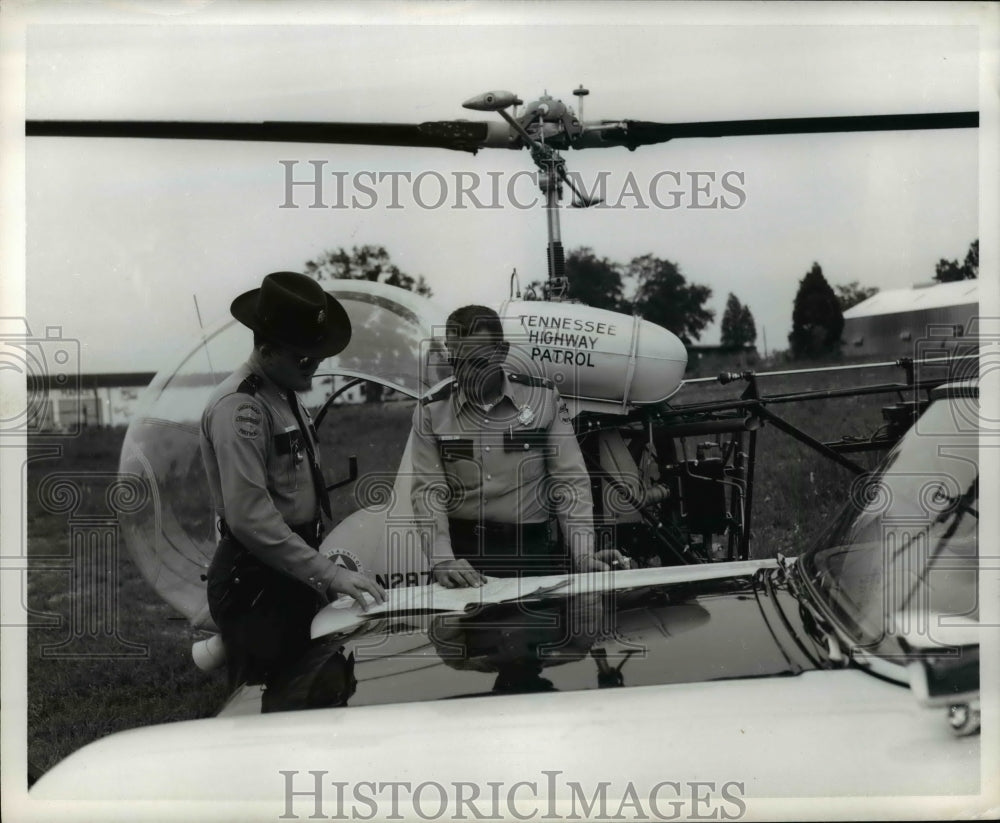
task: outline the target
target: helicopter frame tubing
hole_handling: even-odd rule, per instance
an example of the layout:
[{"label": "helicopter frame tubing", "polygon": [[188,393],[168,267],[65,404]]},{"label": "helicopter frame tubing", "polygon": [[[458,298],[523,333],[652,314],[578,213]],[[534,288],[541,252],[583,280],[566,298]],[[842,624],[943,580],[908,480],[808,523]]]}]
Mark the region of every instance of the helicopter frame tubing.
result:
[{"label": "helicopter frame tubing", "polygon": [[[761,425],[770,425],[859,477],[870,471],[846,455],[853,452],[884,451],[892,448],[926,408],[932,388],[959,378],[952,373],[916,380],[913,359],[904,358],[888,362],[776,372],[731,372],[687,382],[715,382],[724,385],[741,379],[748,384],[738,399],[677,405],[668,402],[636,409],[626,416],[602,412],[582,412],[575,424],[594,487],[595,517],[599,522],[604,514],[599,494],[604,483],[637,512],[657,544],[655,552],[663,563],[698,563],[749,559],[758,435]],[[897,394],[898,404],[882,407],[886,423],[869,438],[844,437],[823,442],[774,412],[769,406],[872,395]],[[889,367],[904,369],[904,381],[835,389],[761,394],[758,379],[772,376]],[[602,433],[623,435],[630,441],[647,436],[656,453],[657,478],[638,491],[605,467],[594,441]],[[976,353],[922,361],[920,365],[979,359]],[[717,437],[717,442],[696,444],[692,461],[688,437]],[[727,535],[724,554],[711,542],[712,534]],[[718,449],[719,457],[708,456],[709,449]],[[672,509],[673,523],[664,513]]]}]

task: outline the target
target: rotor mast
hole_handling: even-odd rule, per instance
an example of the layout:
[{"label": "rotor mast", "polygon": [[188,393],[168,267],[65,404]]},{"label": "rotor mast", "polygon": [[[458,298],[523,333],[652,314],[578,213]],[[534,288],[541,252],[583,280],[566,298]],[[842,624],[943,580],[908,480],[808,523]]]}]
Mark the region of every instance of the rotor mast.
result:
[{"label": "rotor mast", "polygon": [[546,196],[546,207],[548,239],[547,255],[548,269],[548,296],[561,300],[568,292],[568,280],[565,275],[565,258],[561,239],[560,210],[561,185],[553,169],[549,168],[541,172],[539,179],[539,186]]},{"label": "rotor mast", "polygon": [[[548,277],[545,292],[547,299],[562,300],[568,292],[568,281],[565,274],[565,257],[561,239],[560,204],[564,182],[575,194],[574,207],[586,207],[601,202],[583,195],[568,177],[565,168],[565,161],[556,149],[545,143],[544,117],[549,106],[543,105],[539,111],[539,140],[532,136],[522,124],[508,113],[506,109],[519,103],[517,96],[510,92],[494,91],[484,93],[463,103],[463,107],[481,111],[492,111],[498,113],[518,135],[531,152],[532,159],[539,171],[538,185],[546,200],[547,229],[548,237],[547,259]],[[581,88],[576,92],[582,101],[579,91],[587,92]]]}]

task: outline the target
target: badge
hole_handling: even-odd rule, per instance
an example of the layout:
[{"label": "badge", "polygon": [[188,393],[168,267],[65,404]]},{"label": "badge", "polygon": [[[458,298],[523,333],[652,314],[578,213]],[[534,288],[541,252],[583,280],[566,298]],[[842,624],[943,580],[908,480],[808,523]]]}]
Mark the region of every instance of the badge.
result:
[{"label": "badge", "polygon": [[325,309],[320,309],[317,315],[316,323],[321,326],[325,322],[326,316]]},{"label": "badge", "polygon": [[517,419],[519,424],[527,426],[532,423],[535,417],[535,413],[529,406],[525,405],[520,408]]},{"label": "badge", "polygon": [[243,402],[235,410],[233,418],[233,425],[236,432],[239,436],[248,439],[254,439],[259,436],[263,415],[261,408],[254,402]]}]

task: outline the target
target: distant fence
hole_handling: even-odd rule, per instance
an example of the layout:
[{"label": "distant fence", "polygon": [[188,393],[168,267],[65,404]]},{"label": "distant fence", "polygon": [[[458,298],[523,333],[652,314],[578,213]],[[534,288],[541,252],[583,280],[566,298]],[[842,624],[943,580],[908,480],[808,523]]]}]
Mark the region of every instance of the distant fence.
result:
[{"label": "distant fence", "polygon": [[688,346],[688,365],[684,377],[689,379],[697,377],[710,376],[723,371],[731,371],[757,367],[763,360],[754,346],[737,349],[719,346]]},{"label": "distant fence", "polygon": [[26,379],[27,403],[27,431],[56,432],[72,432],[88,426],[120,425],[127,422],[140,389],[149,384],[154,376],[154,372],[133,372],[127,373],[77,374],[68,373],[52,374],[27,374]]}]

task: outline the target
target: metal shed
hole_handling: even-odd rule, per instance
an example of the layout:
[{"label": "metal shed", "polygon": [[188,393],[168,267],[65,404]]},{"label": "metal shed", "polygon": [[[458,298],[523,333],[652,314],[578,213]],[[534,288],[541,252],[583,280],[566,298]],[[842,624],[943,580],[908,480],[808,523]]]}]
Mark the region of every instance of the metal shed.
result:
[{"label": "metal shed", "polygon": [[964,280],[938,284],[917,285],[911,288],[883,291],[856,305],[844,312],[843,353],[848,356],[916,356],[927,350],[949,350],[965,338],[976,337],[979,311],[979,280]]}]

